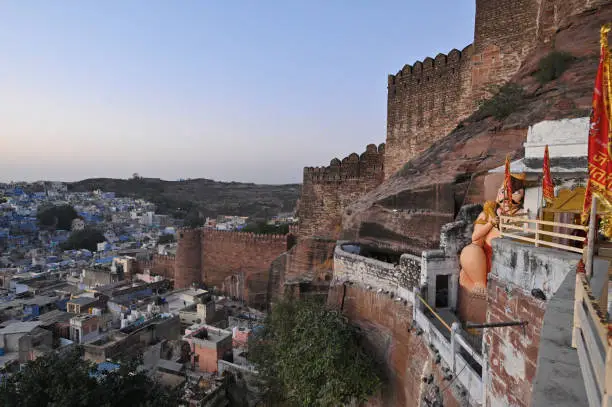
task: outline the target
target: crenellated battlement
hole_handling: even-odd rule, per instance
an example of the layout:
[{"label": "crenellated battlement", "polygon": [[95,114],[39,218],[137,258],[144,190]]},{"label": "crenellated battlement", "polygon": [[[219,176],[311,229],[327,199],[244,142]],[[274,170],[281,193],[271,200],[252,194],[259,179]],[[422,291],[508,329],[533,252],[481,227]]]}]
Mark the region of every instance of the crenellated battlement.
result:
[{"label": "crenellated battlement", "polygon": [[446,74],[454,74],[453,69],[458,69],[462,62],[470,62],[473,54],[473,46],[470,44],[460,51],[456,49],[451,50],[448,54],[439,53],[435,58],[428,57],[421,61],[417,61],[412,65],[406,65],[394,75],[388,75],[388,86],[392,87],[400,83],[408,83],[412,81],[417,81],[416,85],[420,85],[419,80],[423,79],[428,80],[436,80],[435,75]]},{"label": "crenellated battlement", "polygon": [[550,42],[559,28],[564,25],[569,17],[600,4],[604,4],[607,0],[542,0],[537,2],[530,0],[476,0],[476,10],[473,43],[460,50],[454,49],[447,54],[438,53],[435,58],[429,57],[404,67],[395,74],[388,75],[387,123],[386,151],[384,159],[385,178],[391,177],[406,163],[420,154],[451,131],[463,120],[473,113],[480,101],[491,96],[490,89],[507,81],[519,70],[521,63],[537,44]]},{"label": "crenellated battlement", "polygon": [[297,236],[299,232],[299,227],[296,223],[296,225],[289,225],[289,233],[295,236]]},{"label": "crenellated battlement", "polygon": [[304,167],[304,183],[314,183],[343,182],[349,180],[375,179],[382,178],[384,173],[383,168],[385,144],[383,143],[378,146],[370,144],[366,147],[366,151],[360,155],[353,153],[341,160],[337,158],[332,159],[329,166],[323,167]]},{"label": "crenellated battlement", "polygon": [[260,234],[249,232],[223,231],[208,229],[204,229],[202,233],[203,243],[205,245],[207,240],[224,240],[241,242],[242,244],[246,243],[259,244],[267,244],[275,242],[286,244],[287,239],[287,235],[275,234]]}]

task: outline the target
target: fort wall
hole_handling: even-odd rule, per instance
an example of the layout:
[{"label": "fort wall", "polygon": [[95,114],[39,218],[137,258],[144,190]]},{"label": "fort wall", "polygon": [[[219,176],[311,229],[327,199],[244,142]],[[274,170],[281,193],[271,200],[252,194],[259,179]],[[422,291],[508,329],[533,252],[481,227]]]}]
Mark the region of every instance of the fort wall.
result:
[{"label": "fort wall", "polygon": [[148,269],[151,274],[161,276],[167,279],[175,279],[175,271],[176,257],[174,256],[154,254],[151,260],[143,261],[136,261],[135,273],[142,273]]},{"label": "fort wall", "polygon": [[177,247],[175,267],[175,288],[185,288],[202,282],[201,264],[202,262],[200,229],[180,229],[177,234],[178,243]]},{"label": "fort wall", "polygon": [[473,51],[472,46],[468,46],[461,51],[454,49],[446,55],[438,54],[435,59],[427,58],[412,65],[405,65],[397,74],[388,76],[387,129],[385,160],[385,179],[400,169],[405,162],[421,153],[434,142],[447,134],[466,116],[474,109],[470,98],[471,60]]},{"label": "fort wall", "polygon": [[334,158],[327,167],[305,167],[299,211],[299,237],[321,237],[335,239],[339,236],[342,211],[357,198],[373,189],[381,183],[384,177],[383,162],[386,146],[382,144],[377,147],[373,144],[366,146],[366,151],[360,155],[353,153],[341,160]]},{"label": "fort wall", "polygon": [[297,243],[285,256],[282,269],[276,267],[274,271],[276,285],[269,289],[277,294],[284,292],[284,285],[306,280],[326,282],[330,280],[333,268],[333,255],[336,242],[340,235],[342,214],[347,206],[366,193],[376,188],[384,180],[384,166],[385,144],[375,145],[371,143],[361,155],[353,153],[341,160],[334,158],[327,167],[304,167],[302,192],[299,205],[299,225],[289,230],[297,237]]},{"label": "fort wall", "polygon": [[267,301],[268,282],[271,263],[279,256],[288,250],[291,243],[290,235],[259,234],[238,232],[228,232],[204,229],[202,233],[201,246],[201,277],[208,287],[213,287],[236,294],[241,291],[238,296],[253,305],[265,305]]},{"label": "fort wall", "polygon": [[397,74],[388,76],[387,127],[385,162],[385,179],[396,173],[407,162],[429,148],[432,144],[448,134],[464,119],[476,110],[479,102],[491,96],[496,87],[506,82],[518,71],[526,57],[539,44],[549,44],[556,31],[569,17],[596,5],[603,4],[603,0],[477,0],[473,43],[461,51],[454,49],[447,54],[439,54],[434,58],[428,57],[411,65],[405,65]]}]

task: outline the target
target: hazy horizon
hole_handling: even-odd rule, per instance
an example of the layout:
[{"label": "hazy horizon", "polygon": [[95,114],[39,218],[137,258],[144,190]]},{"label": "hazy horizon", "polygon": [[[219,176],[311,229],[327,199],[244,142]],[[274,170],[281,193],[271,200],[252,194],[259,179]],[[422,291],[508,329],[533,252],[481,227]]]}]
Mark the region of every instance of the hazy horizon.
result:
[{"label": "hazy horizon", "polygon": [[330,160],[365,151],[365,145],[385,142],[387,75],[419,60],[464,47],[473,41],[474,0],[394,1],[223,2],[191,1],[172,3],[164,1],[96,2],[62,1],[33,3],[14,0],[0,2],[3,23],[0,27],[0,151],[0,182],[49,180],[70,182],[90,178],[129,178],[135,172],[144,177],[168,180],[196,178],[264,184],[302,183],[302,167],[328,165]]}]

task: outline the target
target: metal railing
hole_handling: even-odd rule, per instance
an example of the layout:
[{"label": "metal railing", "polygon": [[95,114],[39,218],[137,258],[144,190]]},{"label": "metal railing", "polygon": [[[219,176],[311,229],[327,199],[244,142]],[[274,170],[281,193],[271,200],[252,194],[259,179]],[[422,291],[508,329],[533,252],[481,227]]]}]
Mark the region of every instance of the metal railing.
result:
[{"label": "metal railing", "polygon": [[542,246],[546,246],[583,254],[585,248],[572,246],[542,239],[545,237],[554,237],[582,243],[587,239],[585,237],[569,234],[543,230],[541,226],[549,226],[583,231],[587,233],[589,229],[587,226],[573,224],[553,222],[534,219],[530,219],[525,217],[499,216],[500,220],[499,227],[502,237],[505,237],[522,241],[532,243],[537,247]]}]

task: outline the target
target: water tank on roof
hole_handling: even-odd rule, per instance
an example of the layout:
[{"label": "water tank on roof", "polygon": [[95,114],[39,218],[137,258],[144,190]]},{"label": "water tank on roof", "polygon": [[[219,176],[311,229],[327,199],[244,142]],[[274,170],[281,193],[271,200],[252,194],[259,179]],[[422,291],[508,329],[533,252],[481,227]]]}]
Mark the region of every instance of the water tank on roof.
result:
[{"label": "water tank on roof", "polygon": [[120,325],[121,329],[122,329],[128,326],[129,322],[127,319],[122,319],[121,322],[121,327]]}]

